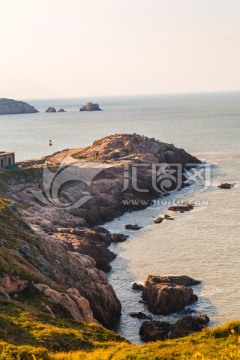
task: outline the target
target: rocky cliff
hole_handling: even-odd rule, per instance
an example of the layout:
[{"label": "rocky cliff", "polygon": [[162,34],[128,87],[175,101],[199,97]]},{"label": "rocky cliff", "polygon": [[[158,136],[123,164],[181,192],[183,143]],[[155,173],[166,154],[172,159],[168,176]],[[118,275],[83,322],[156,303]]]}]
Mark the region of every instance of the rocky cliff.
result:
[{"label": "rocky cliff", "polygon": [[[180,162],[183,167],[189,163],[200,161],[184,151],[173,146],[143,136],[122,134],[111,136],[95,142],[89,148],[61,152],[46,158],[47,168],[41,165],[37,168],[20,169],[6,173],[0,174],[0,186],[2,194],[10,199],[11,203],[3,203],[0,232],[1,243],[0,256],[14,264],[9,267],[3,266],[0,272],[0,286],[6,284],[6,277],[10,277],[8,284],[12,283],[12,277],[17,276],[17,283],[25,291],[31,291],[35,300],[41,293],[43,307],[57,317],[56,304],[74,319],[86,321],[97,321],[107,327],[112,327],[120,317],[121,305],[105,274],[110,268],[109,262],[116,256],[108,249],[109,243],[124,240],[124,236],[109,233],[102,228],[93,227],[122,214],[129,209],[145,207],[148,203],[130,204],[135,199],[148,201],[161,194],[161,190],[157,191],[152,184],[152,164],[163,162],[173,163]],[[138,164],[138,174],[139,186],[149,191],[140,194],[133,186],[124,189],[126,166],[132,166]],[[13,291],[11,286],[7,286],[2,292],[11,297],[18,293],[18,287]]]},{"label": "rocky cliff", "polygon": [[12,99],[8,99],[2,98],[0,100],[0,115],[9,114],[16,114],[33,113],[37,113],[38,111],[32,106],[26,103],[21,101],[17,101]]}]

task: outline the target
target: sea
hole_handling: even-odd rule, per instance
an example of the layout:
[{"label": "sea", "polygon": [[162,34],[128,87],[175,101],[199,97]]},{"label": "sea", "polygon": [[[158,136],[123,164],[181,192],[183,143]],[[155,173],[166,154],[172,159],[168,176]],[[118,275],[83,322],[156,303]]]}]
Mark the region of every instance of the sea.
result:
[{"label": "sea", "polygon": [[[112,269],[109,275],[109,280],[116,292],[122,304],[122,316],[115,330],[133,343],[140,343],[139,330],[142,320],[130,317],[131,312],[141,311],[150,314],[141,301],[141,294],[132,290],[132,283],[136,281],[143,283],[149,275],[188,275],[202,282],[193,288],[200,299],[189,307],[192,312],[208,314],[211,327],[231,320],[240,319],[240,183],[240,91],[227,93],[183,94],[144,96],[31,100],[25,100],[41,112],[34,114],[0,116],[1,129],[0,151],[15,151],[17,161],[40,158],[51,153],[66,149],[84,147],[105,136],[118,133],[138,133],[183,148],[208,164],[211,170],[211,179],[205,186],[193,185],[177,192],[173,192],[163,201],[158,199],[147,209],[126,214],[105,225],[108,230],[129,235],[125,243],[113,244],[109,248],[119,256],[112,262]],[[191,212],[180,214],[174,214],[174,221],[165,221],[159,225],[154,223],[154,217],[167,213],[168,206],[178,201],[191,201],[197,204]],[[88,101],[98,102],[103,112],[79,112],[79,108]],[[174,322],[186,313],[182,312],[166,316],[153,316],[154,319]],[[66,113],[44,113],[49,106],[66,109]],[[127,231],[124,226],[129,223],[143,226],[139,231]],[[218,185],[223,182],[235,183],[234,187],[229,190],[218,189]],[[51,138],[53,146],[48,146]]]}]

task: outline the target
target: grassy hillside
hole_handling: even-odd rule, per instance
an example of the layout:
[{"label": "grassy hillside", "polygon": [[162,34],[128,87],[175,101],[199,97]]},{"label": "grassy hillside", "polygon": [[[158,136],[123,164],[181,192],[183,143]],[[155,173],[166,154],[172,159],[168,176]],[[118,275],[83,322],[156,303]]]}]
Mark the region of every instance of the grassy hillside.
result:
[{"label": "grassy hillside", "polygon": [[[61,308],[54,308],[54,314],[58,314],[56,319],[46,312],[47,299],[44,300],[44,306],[40,295],[32,294],[31,288],[14,297],[0,294],[0,360],[89,360],[131,360],[138,359],[171,360],[176,359],[180,360],[195,359],[202,360],[213,359],[217,360],[234,359],[240,359],[240,322],[232,322],[214,329],[208,329],[185,338],[160,342],[139,346],[131,344],[118,335],[99,326],[94,324],[79,323],[68,318]],[[43,283],[48,283],[47,279],[30,263],[23,258],[17,250],[23,242],[29,243],[36,240],[36,236],[16,212],[14,202],[0,197],[0,271],[1,277],[5,274],[17,276],[22,279],[39,281]],[[57,285],[51,283],[52,288]]]},{"label": "grassy hillside", "polygon": [[240,359],[240,322],[232,322],[222,326],[202,331],[201,333],[195,334],[185,338],[153,343],[141,346],[130,344],[119,336],[97,325],[80,323],[66,319],[54,319],[45,313],[33,306],[0,297],[0,359],[4,360],[14,359],[29,360],[27,359],[56,360],[110,360],[151,359],[158,360],[162,359],[167,360],[177,359],[181,360],[190,359],[196,359],[200,360],[213,359],[219,360],[228,359]]}]

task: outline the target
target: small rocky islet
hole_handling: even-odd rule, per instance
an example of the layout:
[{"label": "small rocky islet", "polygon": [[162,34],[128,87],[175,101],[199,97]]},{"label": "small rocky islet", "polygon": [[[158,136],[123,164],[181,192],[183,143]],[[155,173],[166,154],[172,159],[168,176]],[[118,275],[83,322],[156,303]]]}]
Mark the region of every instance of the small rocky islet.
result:
[{"label": "small rocky islet", "polygon": [[[23,114],[38,113],[39,111],[33,106],[32,106],[25,102],[12,99],[4,98],[0,98],[0,115]],[[97,103],[88,102],[88,103],[82,106],[79,111],[81,112],[84,111],[103,111]],[[52,106],[49,106],[45,111],[45,113],[63,113],[67,111],[63,108],[56,110],[56,108]]]}]

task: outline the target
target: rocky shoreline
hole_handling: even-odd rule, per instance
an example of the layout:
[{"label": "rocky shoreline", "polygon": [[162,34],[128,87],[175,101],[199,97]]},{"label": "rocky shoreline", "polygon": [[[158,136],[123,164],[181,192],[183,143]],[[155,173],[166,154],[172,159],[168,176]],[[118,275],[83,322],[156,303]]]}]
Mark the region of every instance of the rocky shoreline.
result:
[{"label": "rocky shoreline", "polygon": [[[11,225],[7,230],[1,229],[2,249],[10,254],[13,245],[10,239],[18,234],[14,249],[17,255],[17,271],[0,270],[0,285],[4,294],[11,297],[31,291],[37,297],[40,292],[46,309],[56,317],[58,313],[51,304],[57,304],[74,319],[79,321],[97,322],[111,329],[121,316],[121,305],[105,273],[110,270],[110,262],[116,257],[108,248],[111,242],[121,242],[127,238],[123,235],[110,233],[103,228],[96,227],[119,216],[128,211],[144,208],[156,197],[161,195],[161,189],[157,191],[152,182],[152,164],[166,163],[171,169],[171,164],[180,163],[183,170],[190,163],[200,164],[199,160],[171,144],[167,144],[135,134],[123,134],[110,136],[94,142],[92,146],[84,149],[56,154],[45,159],[50,178],[55,179],[60,169],[67,172],[67,176],[56,185],[58,202],[48,194],[42,183],[47,168],[40,166],[0,174],[1,194],[14,202],[6,208]],[[138,187],[148,192],[138,192],[131,182],[123,192],[126,182],[125,171],[138,163]],[[28,276],[18,269],[21,263],[35,275]],[[87,192],[89,199],[79,207],[69,206],[83,199]],[[83,177],[82,169],[88,173],[87,179]],[[44,201],[39,195],[45,193]]]}]

